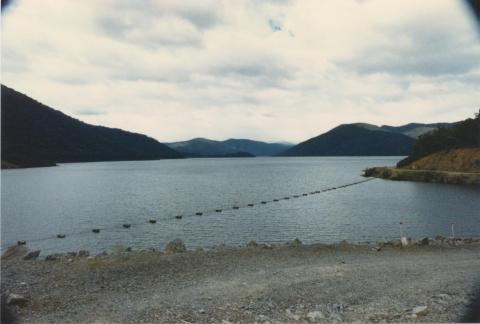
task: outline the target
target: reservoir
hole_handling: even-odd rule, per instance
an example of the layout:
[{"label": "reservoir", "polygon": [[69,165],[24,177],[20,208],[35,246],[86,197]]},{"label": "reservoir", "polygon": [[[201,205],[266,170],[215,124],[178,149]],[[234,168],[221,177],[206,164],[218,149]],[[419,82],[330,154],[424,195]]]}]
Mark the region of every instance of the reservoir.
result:
[{"label": "reservoir", "polygon": [[[469,186],[390,181],[377,179],[342,188],[337,187],[365,180],[361,175],[366,167],[394,165],[401,157],[261,157],[255,158],[217,158],[147,161],[80,163],[62,164],[57,167],[5,170],[1,171],[1,239],[2,249],[24,239],[30,249],[41,249],[43,255],[48,253],[87,250],[94,254],[120,245],[134,249],[161,248],[169,241],[179,238],[186,242],[187,248],[243,245],[252,240],[262,243],[283,243],[298,238],[305,243],[331,243],[343,240],[363,242],[398,238],[400,234],[400,221],[404,222],[403,231],[412,238],[433,237],[438,234],[449,236],[453,222],[456,236],[480,237],[480,186]],[[65,238],[57,238],[57,234],[65,234]],[[91,229],[101,229],[97,234]],[[338,189],[321,192],[334,187]]]}]

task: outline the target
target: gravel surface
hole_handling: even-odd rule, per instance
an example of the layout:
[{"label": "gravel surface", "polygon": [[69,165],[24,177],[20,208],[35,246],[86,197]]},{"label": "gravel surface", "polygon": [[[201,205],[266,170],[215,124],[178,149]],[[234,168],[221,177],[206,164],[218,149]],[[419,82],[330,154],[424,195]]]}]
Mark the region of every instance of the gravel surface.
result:
[{"label": "gravel surface", "polygon": [[28,304],[21,306],[13,306],[21,322],[53,322],[57,323],[78,322],[198,322],[202,323],[253,322],[336,322],[340,321],[399,322],[409,321],[430,322],[460,321],[480,280],[480,243],[476,242],[457,246],[417,246],[406,248],[387,246],[378,251],[367,245],[302,245],[298,243],[281,246],[257,246],[251,243],[248,247],[232,249],[220,247],[210,251],[191,251],[169,255],[153,251],[118,252],[94,257],[62,256],[50,262],[42,258],[23,260],[23,253],[2,259],[2,292],[5,296],[16,294],[28,298]]}]

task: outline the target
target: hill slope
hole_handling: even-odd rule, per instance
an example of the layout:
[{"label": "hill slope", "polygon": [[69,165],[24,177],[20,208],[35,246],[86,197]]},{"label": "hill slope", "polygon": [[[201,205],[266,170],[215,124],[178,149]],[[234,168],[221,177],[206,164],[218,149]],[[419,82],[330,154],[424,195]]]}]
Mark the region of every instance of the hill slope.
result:
[{"label": "hill slope", "polygon": [[380,127],[381,130],[394,132],[403,134],[411,137],[415,139],[422,135],[426,134],[435,130],[439,128],[448,128],[452,127],[458,123],[432,123],[428,124],[416,123],[409,123],[409,124],[398,126],[392,126],[384,125]]},{"label": "hill slope", "polygon": [[410,154],[415,139],[403,134],[376,129],[372,129],[364,124],[346,124],[336,127],[328,132],[301,143],[279,154],[282,156],[398,156]]},{"label": "hill slope", "polygon": [[404,167],[405,169],[420,170],[436,170],[441,171],[464,172],[480,172],[480,148],[462,148],[458,149],[447,150],[434,153],[421,158]]},{"label": "hill slope", "polygon": [[[455,149],[470,148],[480,148],[480,111],[474,119],[469,118],[461,122],[456,123],[453,127],[447,128],[440,128],[429,133],[423,135],[418,138],[414,145],[412,153],[406,158],[400,161],[397,165],[397,167],[406,167],[414,162],[438,152],[444,152]],[[475,150],[473,150],[468,153],[478,152]]]},{"label": "hill slope", "polygon": [[219,157],[226,156],[224,157],[233,156],[239,153],[246,153],[244,152],[240,152],[226,145],[221,142],[207,139],[203,138],[194,138],[194,139],[186,141],[169,143],[165,144],[171,148],[177,151],[182,153],[185,157]]},{"label": "hill slope", "polygon": [[1,108],[2,127],[1,131],[2,167],[28,167],[54,165],[55,163],[72,162],[113,161],[128,160],[148,160],[183,157],[179,153],[151,138],[144,135],[106,127],[89,125],[42,104],[29,97],[3,85],[2,86]]},{"label": "hill slope", "polygon": [[412,153],[406,158],[397,163],[397,168],[376,167],[365,170],[364,175],[368,177],[371,176],[392,180],[414,181],[444,183],[461,184],[480,184],[480,110],[474,119],[468,119],[464,121],[456,123],[451,128],[440,128],[419,137],[415,143]]},{"label": "hill slope", "polygon": [[167,143],[168,146],[180,152],[186,156],[193,157],[204,157],[241,155],[260,156],[272,156],[288,148],[290,145],[274,143],[267,143],[259,141],[255,141],[246,139],[230,139],[223,141],[218,141],[202,138],[195,138],[191,140],[179,142]]},{"label": "hill slope", "polygon": [[416,139],[420,136],[426,134],[435,130],[439,128],[450,128],[456,125],[457,121],[453,123],[431,123],[427,124],[423,123],[411,123],[403,125],[397,126],[393,126],[385,125],[379,126],[371,124],[365,123],[356,123],[350,125],[358,126],[370,130],[389,132],[397,133],[406,135],[412,138]]},{"label": "hill slope", "polygon": [[258,141],[251,140],[247,139],[229,139],[221,142],[236,150],[250,153],[256,156],[273,156],[287,149],[293,145],[278,143],[269,143]]}]

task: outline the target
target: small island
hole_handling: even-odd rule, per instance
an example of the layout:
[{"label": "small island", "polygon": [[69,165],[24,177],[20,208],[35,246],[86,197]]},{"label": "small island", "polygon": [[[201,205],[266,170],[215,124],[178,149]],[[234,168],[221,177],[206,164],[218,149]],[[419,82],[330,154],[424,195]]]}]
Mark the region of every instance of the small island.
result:
[{"label": "small island", "polygon": [[470,118],[457,124],[450,128],[440,128],[419,137],[414,145],[412,154],[397,163],[396,167],[375,167],[364,170],[364,176],[369,177],[374,177],[391,180],[398,180],[428,182],[458,184],[480,184],[480,110],[473,119]]}]

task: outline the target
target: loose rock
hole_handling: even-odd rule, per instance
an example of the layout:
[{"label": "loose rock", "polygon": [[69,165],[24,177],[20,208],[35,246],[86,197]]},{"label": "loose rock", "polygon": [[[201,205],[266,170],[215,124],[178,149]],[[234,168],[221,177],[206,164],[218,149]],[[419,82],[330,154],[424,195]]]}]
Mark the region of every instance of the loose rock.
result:
[{"label": "loose rock", "polygon": [[32,251],[30,252],[26,255],[25,255],[23,259],[26,260],[32,260],[38,258],[38,255],[39,257],[41,251],[39,250],[35,250],[37,251]]},{"label": "loose rock", "polygon": [[6,259],[11,258],[22,256],[28,253],[28,249],[23,245],[15,245],[10,247],[3,253],[3,254],[1,258],[2,260]]},{"label": "loose rock", "polygon": [[443,242],[445,239],[445,237],[441,235],[436,235],[435,240]]},{"label": "loose rock", "polygon": [[23,307],[27,305],[29,301],[27,297],[17,294],[10,294],[7,299],[7,304],[10,305],[15,305],[21,307]]},{"label": "loose rock", "polygon": [[301,317],[300,316],[300,315],[292,313],[292,312],[290,309],[286,309],[286,313],[288,318],[293,319],[291,320],[299,321]]},{"label": "loose rock", "polygon": [[46,256],[45,261],[54,261],[60,258],[61,256],[61,254],[56,254],[58,253],[54,254],[53,254]]},{"label": "loose rock", "polygon": [[252,248],[258,247],[258,243],[255,241],[253,240],[249,242],[246,246]]},{"label": "loose rock", "polygon": [[429,245],[429,239],[430,238],[426,237],[424,238],[421,240],[420,240],[419,244],[422,245]]},{"label": "loose rock", "polygon": [[413,308],[411,312],[413,316],[414,315],[418,315],[416,316],[425,315],[427,312],[427,306],[417,306]]},{"label": "loose rock", "polygon": [[350,244],[347,240],[343,240],[340,242],[340,246],[344,248],[349,247],[350,245]]},{"label": "loose rock", "polygon": [[307,314],[307,319],[312,322],[315,322],[325,318],[324,314],[322,312],[318,311],[312,311]]},{"label": "loose rock", "polygon": [[398,240],[393,240],[390,242],[393,247],[400,247],[402,246],[402,242],[401,241],[397,239]]},{"label": "loose rock", "polygon": [[175,239],[167,244],[164,250],[164,251],[166,254],[170,254],[181,253],[186,251],[186,249],[185,245],[182,240],[178,239]]},{"label": "loose rock", "polygon": [[376,245],[379,247],[384,247],[386,244],[386,242],[382,240],[380,240],[376,242]]},{"label": "loose rock", "polygon": [[300,246],[302,245],[302,241],[301,241],[297,238],[295,238],[291,243],[292,246]]}]

